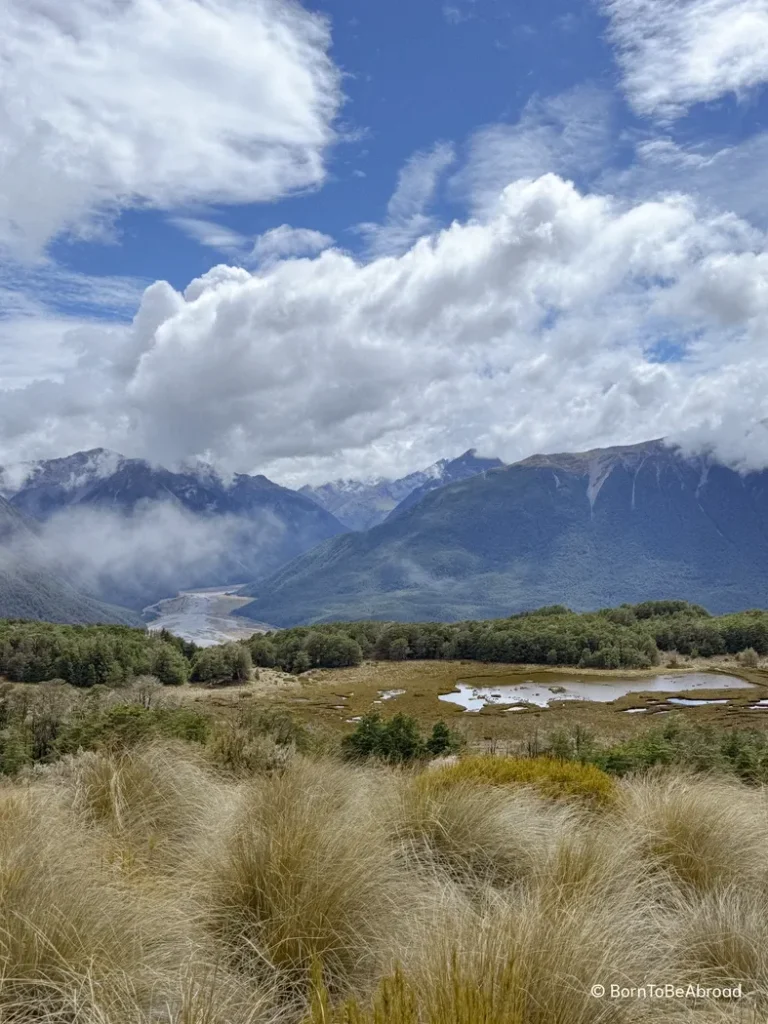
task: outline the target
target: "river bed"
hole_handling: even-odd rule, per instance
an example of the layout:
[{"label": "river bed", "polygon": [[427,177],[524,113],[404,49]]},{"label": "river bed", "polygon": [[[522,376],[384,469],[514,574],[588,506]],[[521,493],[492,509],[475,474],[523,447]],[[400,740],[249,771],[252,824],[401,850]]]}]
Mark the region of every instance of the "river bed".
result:
[{"label": "river bed", "polygon": [[249,637],[256,632],[263,632],[272,628],[267,625],[231,615],[234,610],[249,602],[251,598],[238,596],[234,587],[182,591],[175,597],[164,599],[144,609],[143,614],[149,631],[158,631],[164,628],[177,635],[202,647],[206,647]]}]

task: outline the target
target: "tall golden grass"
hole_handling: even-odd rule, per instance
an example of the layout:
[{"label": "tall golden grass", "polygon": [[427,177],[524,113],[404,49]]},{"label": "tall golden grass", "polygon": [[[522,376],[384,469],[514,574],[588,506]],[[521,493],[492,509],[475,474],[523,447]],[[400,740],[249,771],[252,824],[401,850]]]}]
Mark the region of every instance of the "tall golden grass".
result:
[{"label": "tall golden grass", "polygon": [[[665,774],[621,782],[605,804],[583,799],[583,793],[543,793],[535,771],[511,783],[460,777],[436,783],[426,775],[293,755],[247,776],[242,765],[220,772],[188,747],[155,743],[129,751],[80,755],[0,787],[0,1021],[4,1024],[523,1024],[607,1024],[750,1021],[765,1019],[768,964],[768,811],[763,791],[712,777]],[[596,998],[592,986],[640,987],[648,983],[713,986],[742,984],[743,1000]]]}]

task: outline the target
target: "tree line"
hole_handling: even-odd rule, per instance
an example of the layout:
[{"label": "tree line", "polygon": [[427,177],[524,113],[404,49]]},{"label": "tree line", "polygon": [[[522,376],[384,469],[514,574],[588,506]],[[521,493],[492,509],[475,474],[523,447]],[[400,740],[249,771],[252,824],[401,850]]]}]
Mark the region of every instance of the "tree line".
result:
[{"label": "tree line", "polygon": [[164,630],[157,632],[123,626],[72,626],[24,620],[0,620],[0,675],[10,681],[33,683],[57,679],[78,687],[120,687],[143,675],[152,675],[165,685],[178,685],[188,681],[210,684],[246,682],[252,677],[252,666],[273,667],[296,674],[312,669],[356,666],[364,660],[392,660],[437,659],[604,668],[649,668],[659,663],[661,651],[704,657],[748,651],[768,655],[768,612],[759,609],[713,617],[702,607],[682,601],[654,601],[579,614],[559,604],[494,620],[471,620],[455,623],[345,622],[299,627],[253,635],[250,639],[203,649]]},{"label": "tree line", "polygon": [[201,648],[164,630],[157,632],[122,626],[100,625],[65,625],[23,620],[0,620],[0,676],[12,682],[37,683],[57,679],[76,687],[108,686],[113,688],[125,686],[140,676],[155,676],[163,685],[179,685],[189,681],[207,683],[244,682],[250,679],[252,664],[248,645],[231,643],[209,648]]},{"label": "tree line", "polygon": [[299,673],[311,668],[355,666],[365,660],[457,659],[518,664],[545,664],[603,668],[647,668],[659,663],[659,652],[677,652],[683,655],[709,657],[752,649],[760,655],[768,654],[768,612],[755,610],[713,617],[703,607],[683,601],[650,601],[635,605],[626,604],[589,613],[577,613],[559,604],[494,620],[473,620],[456,623],[344,622],[294,628],[255,635],[247,642],[254,664]]}]

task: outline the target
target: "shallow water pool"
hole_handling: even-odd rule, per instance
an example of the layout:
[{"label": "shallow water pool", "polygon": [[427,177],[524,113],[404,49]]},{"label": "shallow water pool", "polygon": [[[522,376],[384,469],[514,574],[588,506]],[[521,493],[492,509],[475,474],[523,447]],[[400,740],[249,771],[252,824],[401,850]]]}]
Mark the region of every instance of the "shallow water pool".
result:
[{"label": "shallow water pool", "polygon": [[681,674],[659,674],[621,680],[613,679],[601,682],[570,677],[557,678],[553,676],[525,677],[521,675],[502,678],[516,681],[501,683],[497,677],[485,684],[479,679],[472,682],[458,682],[455,692],[440,695],[439,700],[460,705],[467,711],[478,711],[487,706],[523,703],[546,707],[557,701],[582,700],[608,703],[632,692],[677,693],[698,690],[749,689],[752,685],[738,677],[718,673],[692,672]]}]

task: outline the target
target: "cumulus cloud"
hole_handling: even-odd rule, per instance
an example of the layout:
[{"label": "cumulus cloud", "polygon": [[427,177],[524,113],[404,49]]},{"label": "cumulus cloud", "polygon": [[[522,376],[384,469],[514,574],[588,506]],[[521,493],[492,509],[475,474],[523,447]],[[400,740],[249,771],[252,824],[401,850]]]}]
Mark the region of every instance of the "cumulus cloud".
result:
[{"label": "cumulus cloud", "polygon": [[317,230],[302,228],[296,228],[283,224],[256,237],[249,259],[250,263],[263,264],[286,258],[316,254],[332,245],[334,241],[332,237]]},{"label": "cumulus cloud", "polygon": [[636,113],[675,120],[695,103],[711,101],[730,93],[743,94],[768,80],[768,5],[765,0],[603,0],[602,5],[610,20],[610,37],[616,47],[626,93]]},{"label": "cumulus cloud", "polygon": [[340,102],[339,75],[328,54],[330,35],[327,21],[290,0],[68,0],[5,0],[0,38],[0,184],[0,242],[29,256],[63,231],[86,237],[101,234],[116,211],[130,204],[165,208],[194,203],[243,203],[273,199],[322,183],[324,151],[333,140],[333,121]]},{"label": "cumulus cloud", "polygon": [[[511,461],[536,451],[569,450],[637,441],[694,429],[730,437],[723,454],[741,446],[753,461],[766,458],[749,426],[768,415],[766,335],[768,328],[768,259],[765,235],[733,214],[711,213],[683,195],[639,203],[584,193],[552,174],[510,184],[485,215],[421,239],[402,255],[362,263],[335,249],[310,260],[285,260],[259,273],[221,265],[188,286],[184,296],[162,281],[147,289],[132,327],[115,335],[94,328],[82,342],[78,364],[60,380],[37,381],[1,395],[0,439],[18,458],[98,445],[167,463],[194,456],[245,471],[258,471],[291,485],[343,476],[397,476],[473,446]],[[681,354],[674,362],[659,362],[659,339]]]},{"label": "cumulus cloud", "polygon": [[434,229],[436,222],[427,212],[442,176],[455,159],[454,147],[449,143],[438,142],[430,150],[413,153],[399,173],[397,186],[388,204],[386,220],[382,224],[364,223],[357,226],[358,232],[365,238],[370,256],[399,255],[410,247],[416,239]]}]

